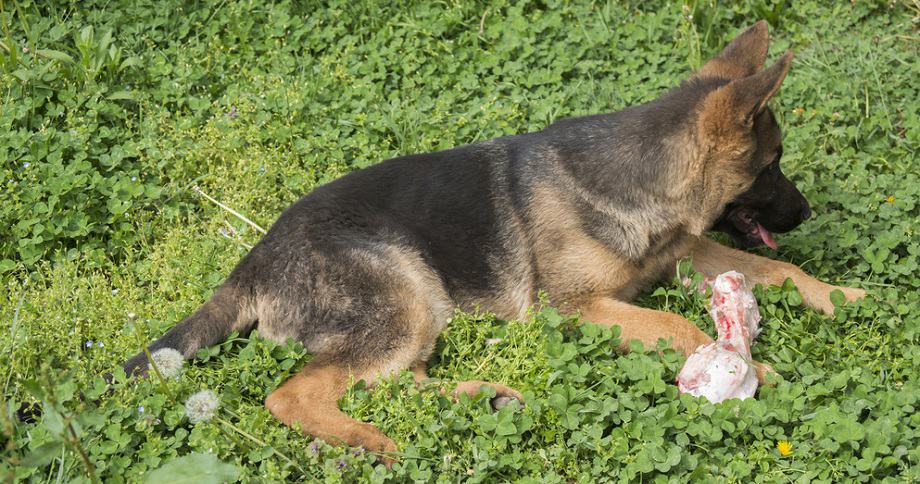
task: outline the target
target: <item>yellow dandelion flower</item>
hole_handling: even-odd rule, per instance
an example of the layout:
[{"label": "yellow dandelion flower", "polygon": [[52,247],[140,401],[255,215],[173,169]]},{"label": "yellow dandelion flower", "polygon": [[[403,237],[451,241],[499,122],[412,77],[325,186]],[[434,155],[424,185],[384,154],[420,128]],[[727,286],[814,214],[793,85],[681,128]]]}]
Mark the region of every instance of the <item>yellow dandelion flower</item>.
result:
[{"label": "yellow dandelion flower", "polygon": [[782,441],[778,441],[776,446],[781,456],[789,456],[792,452],[792,446],[791,442],[784,440],[780,440]]},{"label": "yellow dandelion flower", "polygon": [[894,203],[895,199],[895,197],[893,196],[888,196],[886,200],[888,204]]}]

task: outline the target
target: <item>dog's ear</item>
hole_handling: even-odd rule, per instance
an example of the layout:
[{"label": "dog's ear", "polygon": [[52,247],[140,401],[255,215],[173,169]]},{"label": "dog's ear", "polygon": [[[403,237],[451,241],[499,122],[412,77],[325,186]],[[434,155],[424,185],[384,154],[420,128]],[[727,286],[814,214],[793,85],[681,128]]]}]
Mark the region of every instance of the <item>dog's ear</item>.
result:
[{"label": "dog's ear", "polygon": [[711,132],[721,132],[725,129],[744,128],[750,128],[755,118],[766,109],[766,104],[776,93],[788,73],[793,56],[792,51],[786,51],[782,57],[770,67],[755,74],[733,81],[711,93],[704,101],[701,116],[701,126]]},{"label": "dog's ear", "polygon": [[766,57],[769,43],[768,32],[768,23],[762,19],[737,36],[724,48],[722,52],[703,66],[695,77],[712,77],[732,80],[741,79],[752,75],[762,68]]}]

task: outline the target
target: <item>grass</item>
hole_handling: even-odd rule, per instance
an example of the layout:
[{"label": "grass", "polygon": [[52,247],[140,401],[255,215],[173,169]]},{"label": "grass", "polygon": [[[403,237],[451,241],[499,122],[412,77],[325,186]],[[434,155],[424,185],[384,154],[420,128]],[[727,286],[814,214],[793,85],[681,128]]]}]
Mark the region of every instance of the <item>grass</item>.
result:
[{"label": "grass", "polygon": [[[0,412],[1,476],[11,481],[160,481],[209,468],[212,480],[532,481],[677,480],[766,481],[917,480],[920,476],[920,403],[918,195],[920,191],[917,3],[765,0],[728,5],[711,2],[504,3],[343,1],[320,7],[291,2],[32,2],[0,2],[0,228],[0,368],[5,412]],[[283,208],[314,187],[379,160],[538,129],[563,117],[610,111],[654,98],[713,54],[742,27],[763,17],[772,23],[771,59],[789,47],[797,56],[774,106],[785,132],[784,168],[804,191],[816,216],[780,240],[779,259],[791,261],[826,281],[866,288],[870,297],[827,318],[805,308],[793,287],[758,289],[765,327],[754,356],[778,369],[782,380],[752,400],[714,405],[678,394],[672,380],[683,362],[674,352],[619,354],[611,349],[617,332],[581,325],[547,308],[521,321],[498,321],[488,314],[457,314],[439,344],[431,375],[445,380],[478,379],[503,381],[525,392],[528,407],[489,412],[485,400],[453,402],[411,384],[408,373],[369,392],[359,382],[342,401],[343,409],[377,425],[398,442],[403,459],[391,470],[373,464],[373,457],[314,443],[274,421],[261,405],[265,395],[310,359],[299,344],[274,345],[251,334],[202,351],[177,380],[129,382],[117,378],[106,398],[101,377],[200,305]],[[703,299],[672,282],[650,289],[638,303],[681,313],[708,329]],[[204,388],[221,395],[220,418],[193,426],[184,415],[182,400]],[[45,418],[24,425],[9,418],[19,401],[44,400]],[[248,224],[200,195],[195,187],[253,221]],[[791,454],[783,456],[775,445],[790,441]]]}]

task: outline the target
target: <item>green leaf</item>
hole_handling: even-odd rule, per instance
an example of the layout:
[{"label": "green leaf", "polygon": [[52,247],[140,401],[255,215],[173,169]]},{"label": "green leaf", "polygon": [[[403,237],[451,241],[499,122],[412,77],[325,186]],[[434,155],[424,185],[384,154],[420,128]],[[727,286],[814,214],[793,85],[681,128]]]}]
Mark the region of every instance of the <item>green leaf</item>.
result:
[{"label": "green leaf", "polygon": [[22,386],[28,393],[34,397],[39,400],[43,400],[45,398],[46,394],[43,388],[35,379],[29,379],[22,382]]},{"label": "green leaf", "polygon": [[507,418],[509,419],[500,419],[497,426],[495,430],[497,435],[504,436],[513,435],[517,433],[517,429],[512,420],[513,419]]},{"label": "green leaf", "polygon": [[843,306],[845,304],[846,300],[843,292],[838,289],[834,289],[829,296],[831,301],[834,306],[839,307]]},{"label": "green leaf", "polygon": [[44,444],[30,451],[21,461],[21,465],[25,467],[41,467],[47,464],[55,457],[60,454],[63,444],[61,441],[52,441]]},{"label": "green leaf", "polygon": [[214,454],[192,453],[171,461],[148,474],[145,479],[146,484],[216,484],[236,480],[239,475],[239,471],[234,465],[223,463]]},{"label": "green leaf", "polygon": [[109,95],[106,99],[113,100],[135,100],[134,92],[130,91],[118,91]]},{"label": "green leaf", "polygon": [[36,54],[39,56],[58,61],[69,63],[74,63],[73,59],[67,54],[61,51],[54,50],[50,49],[37,49]]}]

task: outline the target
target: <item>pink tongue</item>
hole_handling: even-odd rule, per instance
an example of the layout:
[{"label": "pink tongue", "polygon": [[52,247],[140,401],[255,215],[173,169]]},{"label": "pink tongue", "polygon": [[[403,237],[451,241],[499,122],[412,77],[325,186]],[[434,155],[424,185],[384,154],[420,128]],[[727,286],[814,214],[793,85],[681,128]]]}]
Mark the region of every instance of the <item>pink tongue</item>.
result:
[{"label": "pink tongue", "polygon": [[769,247],[775,250],[778,250],[778,245],[774,239],[771,233],[761,225],[757,222],[756,232],[761,238],[764,243]]}]

